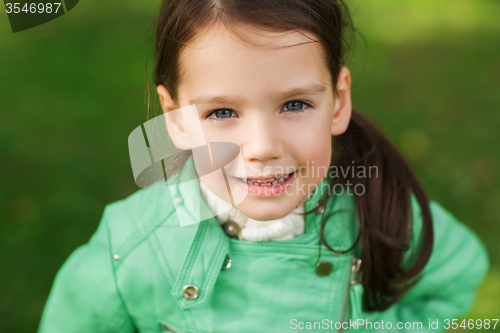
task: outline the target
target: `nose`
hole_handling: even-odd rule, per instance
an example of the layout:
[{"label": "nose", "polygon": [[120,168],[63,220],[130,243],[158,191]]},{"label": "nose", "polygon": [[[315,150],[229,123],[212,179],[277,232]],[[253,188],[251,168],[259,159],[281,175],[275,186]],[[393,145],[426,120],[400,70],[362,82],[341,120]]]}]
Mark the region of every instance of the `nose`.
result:
[{"label": "nose", "polygon": [[280,137],[280,132],[276,122],[270,117],[256,117],[246,124],[245,134],[246,138],[244,146],[241,148],[244,159],[250,162],[266,162],[273,159],[278,159],[282,157],[284,153],[283,143]]}]

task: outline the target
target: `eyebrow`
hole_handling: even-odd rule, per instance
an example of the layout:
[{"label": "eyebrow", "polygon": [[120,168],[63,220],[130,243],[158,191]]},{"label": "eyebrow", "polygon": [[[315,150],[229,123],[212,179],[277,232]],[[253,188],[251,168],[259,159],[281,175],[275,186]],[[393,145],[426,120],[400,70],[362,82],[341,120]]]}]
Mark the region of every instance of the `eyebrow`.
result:
[{"label": "eyebrow", "polygon": [[[273,95],[277,95],[284,99],[288,98],[292,98],[296,96],[303,95],[319,95],[323,94],[327,90],[326,85],[320,84],[312,84],[307,86],[294,88],[284,91],[273,93]],[[189,105],[195,104],[201,106],[205,106],[217,104],[236,104],[241,103],[242,99],[239,97],[228,95],[221,95],[217,96],[200,96],[196,97],[189,101]]]}]

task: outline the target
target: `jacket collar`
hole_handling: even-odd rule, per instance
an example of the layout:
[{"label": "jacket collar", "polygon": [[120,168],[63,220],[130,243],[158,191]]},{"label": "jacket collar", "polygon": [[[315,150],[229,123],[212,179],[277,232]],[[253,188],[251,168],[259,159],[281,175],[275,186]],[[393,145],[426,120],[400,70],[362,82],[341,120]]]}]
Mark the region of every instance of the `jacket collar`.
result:
[{"label": "jacket collar", "polygon": [[[180,174],[172,179],[168,183],[175,207],[175,212],[180,225],[184,231],[192,235],[192,242],[186,245],[189,249],[178,274],[174,272],[176,279],[172,286],[172,294],[181,310],[192,309],[206,305],[210,298],[216,281],[228,251],[229,240],[201,196],[198,177],[192,156],[186,163]],[[200,290],[197,299],[188,299],[184,298],[183,288],[188,285],[194,285]],[[171,249],[165,249],[164,254],[167,258],[176,255]]]}]

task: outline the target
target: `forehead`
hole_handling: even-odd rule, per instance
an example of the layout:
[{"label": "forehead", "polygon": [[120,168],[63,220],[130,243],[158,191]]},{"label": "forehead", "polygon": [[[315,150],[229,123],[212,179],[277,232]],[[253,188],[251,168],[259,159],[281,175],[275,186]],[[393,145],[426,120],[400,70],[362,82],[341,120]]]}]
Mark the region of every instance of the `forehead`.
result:
[{"label": "forehead", "polygon": [[309,32],[289,31],[284,32],[268,31],[244,24],[233,26],[230,30],[220,23],[200,32],[190,43],[182,48],[179,61],[181,79],[179,89],[179,95],[187,94],[191,96],[200,90],[217,92],[229,88],[237,92],[253,90],[265,87],[269,89],[279,86],[280,90],[310,84],[331,84],[330,76],[321,44],[316,36]]}]

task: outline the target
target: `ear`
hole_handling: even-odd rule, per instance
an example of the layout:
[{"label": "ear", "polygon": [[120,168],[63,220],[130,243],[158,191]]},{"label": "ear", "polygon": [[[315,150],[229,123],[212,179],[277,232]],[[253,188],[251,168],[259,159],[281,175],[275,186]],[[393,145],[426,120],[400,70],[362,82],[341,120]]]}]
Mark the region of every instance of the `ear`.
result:
[{"label": "ear", "polygon": [[182,150],[186,150],[191,148],[188,136],[184,126],[181,118],[178,112],[171,112],[176,110],[176,104],[171,98],[170,94],[164,85],[159,85],[157,88],[158,95],[159,93],[160,102],[165,118],[167,130],[172,141],[177,148]]},{"label": "ear", "polygon": [[335,106],[334,115],[332,121],[331,134],[337,136],[335,135],[340,135],[345,132],[349,124],[351,117],[352,112],[351,93],[351,77],[350,72],[348,68],[344,66],[340,70],[337,81],[337,90],[338,92],[335,101]]}]

